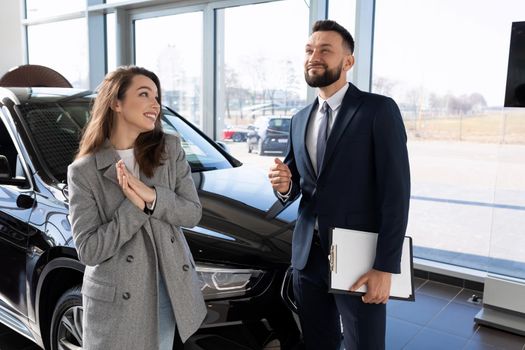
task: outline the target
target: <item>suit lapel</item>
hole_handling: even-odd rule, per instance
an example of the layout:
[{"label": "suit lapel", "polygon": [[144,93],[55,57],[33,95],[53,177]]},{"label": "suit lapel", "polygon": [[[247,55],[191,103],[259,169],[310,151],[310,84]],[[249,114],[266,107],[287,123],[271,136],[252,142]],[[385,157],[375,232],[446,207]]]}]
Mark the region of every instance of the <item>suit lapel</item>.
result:
[{"label": "suit lapel", "polygon": [[354,85],[349,83],[349,87],[344,97],[331,132],[328,138],[322,165],[320,171],[318,178],[321,176],[325,167],[336,148],[338,142],[353,118],[362,102],[360,96],[360,92]]},{"label": "suit lapel", "polygon": [[300,144],[301,160],[303,162],[303,166],[308,170],[308,172],[314,180],[316,177],[316,173],[313,167],[310,156],[308,151],[306,142],[309,123],[312,118],[313,111],[317,108],[318,104],[318,98],[311,105],[304,109],[300,113],[297,117],[298,121],[299,143],[295,142],[293,144]]}]

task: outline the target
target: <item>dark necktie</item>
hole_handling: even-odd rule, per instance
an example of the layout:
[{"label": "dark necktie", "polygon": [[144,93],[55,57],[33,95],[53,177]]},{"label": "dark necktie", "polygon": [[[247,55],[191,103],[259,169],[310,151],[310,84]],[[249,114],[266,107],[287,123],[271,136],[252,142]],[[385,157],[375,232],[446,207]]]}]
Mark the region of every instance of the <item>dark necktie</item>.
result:
[{"label": "dark necktie", "polygon": [[329,133],[329,127],[330,123],[329,122],[331,111],[331,109],[327,102],[325,101],[322,107],[323,116],[320,125],[318,133],[317,144],[317,174],[319,175],[323,160],[326,147],[326,144]]}]

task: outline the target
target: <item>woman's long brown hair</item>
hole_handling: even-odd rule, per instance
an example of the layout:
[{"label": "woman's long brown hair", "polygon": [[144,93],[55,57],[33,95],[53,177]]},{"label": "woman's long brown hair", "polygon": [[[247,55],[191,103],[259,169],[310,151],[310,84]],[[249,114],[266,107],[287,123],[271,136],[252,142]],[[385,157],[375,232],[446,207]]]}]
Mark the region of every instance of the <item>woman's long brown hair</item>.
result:
[{"label": "woman's long brown hair", "polygon": [[[157,76],[152,72],[144,68],[133,66],[124,66],[116,69],[115,71],[108,73],[99,87],[92,109],[91,117],[83,131],[79,146],[79,151],[76,158],[79,158],[89,154],[96,153],[110,136],[114,126],[116,114],[111,107],[117,99],[122,101],[126,92],[129,87],[134,76],[141,75],[148,77],[155,83],[158,93],[158,101],[161,105],[161,91],[160,82]],[[165,135],[162,129],[161,118],[161,114],[159,114],[152,131],[141,133],[137,138],[134,145],[134,152],[136,160],[142,172],[148,177],[152,177],[155,169],[161,164],[165,156]]]}]

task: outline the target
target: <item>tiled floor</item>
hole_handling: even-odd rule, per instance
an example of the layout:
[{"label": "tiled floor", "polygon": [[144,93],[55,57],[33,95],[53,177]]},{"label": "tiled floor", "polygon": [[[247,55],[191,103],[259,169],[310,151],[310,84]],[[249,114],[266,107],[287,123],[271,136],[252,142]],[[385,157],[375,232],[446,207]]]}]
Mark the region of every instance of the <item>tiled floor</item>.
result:
[{"label": "tiled floor", "polygon": [[[525,337],[520,336],[486,327],[476,325],[473,320],[476,313],[480,310],[481,306],[469,302],[468,299],[474,294],[482,296],[481,292],[419,278],[416,278],[416,302],[390,301],[387,306],[388,319],[387,324],[387,350],[394,350],[402,349],[411,350],[507,350],[525,350]],[[3,326],[0,326],[0,350],[36,350],[41,349],[16,333]],[[279,350],[278,346],[272,349]]]},{"label": "tiled floor", "polygon": [[525,337],[520,336],[482,326],[477,326],[474,322],[474,317],[482,307],[467,300],[474,294],[483,297],[481,292],[423,279],[416,278],[416,302],[391,301],[387,305],[387,349],[392,350],[402,349],[411,350],[483,350],[487,349],[525,350]]}]

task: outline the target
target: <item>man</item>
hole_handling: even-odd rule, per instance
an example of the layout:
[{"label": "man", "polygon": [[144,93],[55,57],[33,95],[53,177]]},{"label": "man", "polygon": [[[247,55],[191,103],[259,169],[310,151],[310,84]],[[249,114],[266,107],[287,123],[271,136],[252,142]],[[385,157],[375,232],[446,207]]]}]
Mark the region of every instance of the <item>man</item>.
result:
[{"label": "man", "polygon": [[[306,47],[304,69],[305,79],[310,86],[319,88],[318,99],[294,116],[291,125],[288,151],[283,164],[277,157],[268,175],[272,185],[282,203],[288,203],[302,195],[292,243],[293,284],[306,349],[324,350],[339,349],[341,340],[340,315],[343,324],[345,349],[385,349],[386,305],[390,291],[391,273],[399,273],[402,244],[407,224],[410,189],[410,179],[405,130],[398,107],[392,99],[383,96],[362,92],[346,80],[346,74],[354,64],[354,41],[349,32],[334,21],[316,21]],[[345,294],[328,294],[328,232],[332,226],[379,233],[374,267],[357,281],[347,281],[352,291],[365,284],[368,292],[362,297]]]}]

